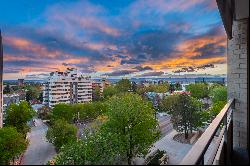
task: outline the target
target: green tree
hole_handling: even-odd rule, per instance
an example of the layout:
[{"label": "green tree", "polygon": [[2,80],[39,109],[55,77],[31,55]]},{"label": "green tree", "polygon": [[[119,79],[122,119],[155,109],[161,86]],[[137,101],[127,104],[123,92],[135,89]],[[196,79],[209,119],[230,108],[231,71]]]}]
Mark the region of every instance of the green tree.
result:
[{"label": "green tree", "polygon": [[173,124],[173,127],[179,132],[184,132],[186,140],[188,137],[188,132],[192,133],[192,131],[202,126],[204,121],[204,117],[201,115],[204,115],[202,109],[201,111],[202,104],[201,102],[194,98],[185,94],[177,94],[167,97],[162,101],[160,106],[161,110],[165,111],[171,115],[171,120]]},{"label": "green tree", "polygon": [[43,92],[40,92],[39,95],[38,100],[41,102],[43,102]]},{"label": "green tree", "polygon": [[74,125],[70,124],[69,124],[64,120],[60,119],[56,121],[55,122],[50,128],[49,128],[47,132],[46,137],[50,143],[54,144],[58,151],[61,147],[61,146],[75,141],[76,141],[77,137],[77,129]]},{"label": "green tree", "polygon": [[11,91],[10,85],[8,83],[3,90],[3,93],[6,94],[10,93]]},{"label": "green tree", "polygon": [[107,86],[109,87],[105,87],[103,91],[103,94],[104,98],[107,98],[112,96],[116,94],[117,94],[117,88],[116,90],[115,86]]},{"label": "green tree", "polygon": [[211,115],[211,118],[214,118],[223,108],[227,102],[227,89],[226,87],[221,85],[216,85],[218,86],[214,86],[210,91],[210,94],[209,94],[212,100],[212,106],[209,110]]},{"label": "green tree", "polygon": [[130,80],[126,79],[121,79],[121,80],[117,82],[115,88],[116,86],[117,91],[122,92],[129,92],[127,91],[131,90],[131,84]]},{"label": "green tree", "polygon": [[94,88],[93,93],[93,101],[97,101],[101,99],[101,95],[100,86],[99,88],[98,86]]},{"label": "green tree", "polygon": [[112,136],[110,141],[116,149],[116,154],[120,154],[121,156],[125,156],[128,164],[132,164],[132,158],[141,155],[147,155],[148,151],[151,146],[159,137],[159,132],[157,129],[157,121],[154,117],[155,110],[152,108],[152,104],[143,100],[139,95],[130,93],[126,93],[118,96],[113,96],[108,103],[108,109],[107,113],[108,119],[101,128],[101,132],[106,133],[103,135],[110,135]]},{"label": "green tree", "polygon": [[57,104],[56,104],[50,113],[50,115],[49,115],[52,121],[55,121],[59,119],[63,119],[67,121],[68,123],[72,123],[73,121],[74,113],[72,109],[72,105],[61,103]]},{"label": "green tree", "polygon": [[211,117],[212,118],[213,118],[220,113],[220,112],[224,107],[226,103],[224,102],[226,101],[218,101],[214,103],[213,103],[211,108],[209,109]]},{"label": "green tree", "polygon": [[22,134],[18,133],[16,129],[12,127],[5,127],[0,129],[0,165],[8,165],[10,160],[19,155],[25,150],[28,144],[27,140],[24,138]]},{"label": "green tree", "polygon": [[114,164],[115,162],[115,156],[116,156],[113,150],[116,147],[112,147],[112,142],[111,144],[110,140],[107,135],[101,135],[101,133],[96,133],[88,136],[87,135],[87,139],[81,140],[75,141],[77,142],[72,142],[66,145],[62,146],[61,150],[60,148],[60,153],[54,158],[55,162],[55,165],[104,165]]},{"label": "green tree", "polygon": [[175,89],[178,90],[182,90],[181,84],[178,82],[176,83],[175,84]]},{"label": "green tree", "polygon": [[207,97],[208,97],[209,92],[208,85],[207,83],[197,83],[193,84],[189,84],[186,88],[188,92],[189,91],[191,92],[191,96],[195,98],[200,99]]},{"label": "green tree", "polygon": [[12,126],[16,128],[18,132],[19,132],[25,135],[29,131],[29,127],[27,126],[27,122],[32,119],[32,118],[35,114],[35,112],[29,104],[28,102],[24,101],[23,101],[18,104],[11,104],[7,109],[6,114],[6,118],[5,120],[6,126]]},{"label": "green tree", "polygon": [[166,93],[169,89],[169,84],[167,83],[163,83],[165,84],[151,85],[148,87],[151,88],[152,91],[158,93]]},{"label": "green tree", "polygon": [[221,101],[225,103],[227,102],[227,88],[224,86],[218,86],[214,88],[210,91],[210,96],[212,99],[213,103],[215,103],[219,101]]},{"label": "green tree", "polygon": [[30,85],[24,88],[27,90],[26,95],[26,101],[28,101],[29,103],[30,100],[39,99],[39,96],[41,92],[41,87],[34,85],[32,86]]}]

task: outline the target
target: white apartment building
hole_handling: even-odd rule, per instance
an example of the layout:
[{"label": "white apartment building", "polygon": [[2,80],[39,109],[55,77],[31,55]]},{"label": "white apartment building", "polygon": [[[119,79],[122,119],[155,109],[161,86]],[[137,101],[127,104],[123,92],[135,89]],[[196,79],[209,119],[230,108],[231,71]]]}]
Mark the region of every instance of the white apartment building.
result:
[{"label": "white apartment building", "polygon": [[77,103],[83,103],[92,101],[92,81],[90,77],[83,77],[82,75],[78,75],[77,70],[78,69],[70,68],[66,68],[68,69],[64,72],[58,72],[58,71],[50,73],[50,75],[47,79],[44,84],[43,91],[43,104],[47,105],[52,108],[55,104],[62,103],[66,103],[70,104]]}]

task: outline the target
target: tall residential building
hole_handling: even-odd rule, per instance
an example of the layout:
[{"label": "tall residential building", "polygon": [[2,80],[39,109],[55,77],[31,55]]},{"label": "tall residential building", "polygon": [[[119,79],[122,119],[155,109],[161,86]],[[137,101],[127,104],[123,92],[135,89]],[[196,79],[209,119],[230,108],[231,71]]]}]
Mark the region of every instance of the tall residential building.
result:
[{"label": "tall residential building", "polygon": [[0,128],[2,127],[3,123],[2,115],[3,111],[3,49],[2,42],[1,29],[0,32]]},{"label": "tall residential building", "polygon": [[78,75],[77,70],[78,69],[70,68],[66,68],[68,69],[64,72],[58,72],[58,71],[50,73],[50,75],[46,81],[45,81],[43,89],[43,103],[49,106],[49,107],[53,107],[55,104],[62,103],[74,104],[75,103],[83,103],[92,101],[92,81],[90,77],[85,77],[81,75]]}]

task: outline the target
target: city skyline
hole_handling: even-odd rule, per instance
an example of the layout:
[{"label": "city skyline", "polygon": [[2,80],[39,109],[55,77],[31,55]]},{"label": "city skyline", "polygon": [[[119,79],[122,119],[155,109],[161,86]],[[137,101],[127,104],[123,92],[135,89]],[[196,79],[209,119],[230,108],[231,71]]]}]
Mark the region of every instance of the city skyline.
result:
[{"label": "city skyline", "polygon": [[[193,67],[195,72],[187,72],[191,74],[226,74],[226,37],[215,0],[194,0],[186,1],[162,0],[154,1],[150,0],[124,1],[102,1],[98,0],[84,1],[71,1],[63,0],[57,1],[47,0],[42,2],[21,0],[23,1],[10,1],[2,2],[0,9],[1,13],[0,18],[0,26],[2,30],[4,53],[4,79],[16,79],[22,77],[28,79],[39,79],[51,72],[58,70],[62,71],[69,67],[74,67],[83,73],[96,77],[100,76],[117,77],[162,76],[167,73],[170,74],[179,69],[184,67]],[[214,64],[215,68],[207,67],[197,70],[197,67],[203,66],[209,64]]]}]

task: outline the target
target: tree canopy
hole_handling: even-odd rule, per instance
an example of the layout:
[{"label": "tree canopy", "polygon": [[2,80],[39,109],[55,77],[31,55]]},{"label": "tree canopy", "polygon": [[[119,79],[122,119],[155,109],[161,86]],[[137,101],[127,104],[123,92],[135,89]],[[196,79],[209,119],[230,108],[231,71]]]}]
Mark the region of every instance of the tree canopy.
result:
[{"label": "tree canopy", "polygon": [[196,99],[186,94],[176,94],[167,97],[162,101],[160,106],[161,110],[165,111],[171,115],[171,120],[173,124],[173,127],[179,132],[184,132],[185,134],[185,138],[189,137],[188,136],[188,133],[191,132],[199,127],[201,127],[205,121],[203,115],[204,115],[201,109],[202,105],[202,103]]},{"label": "tree canopy", "polygon": [[49,128],[47,132],[46,137],[50,143],[54,144],[58,151],[62,146],[63,145],[76,141],[77,137],[77,129],[74,125],[70,124],[69,124],[64,120],[63,120],[59,119],[61,120],[56,120],[54,124],[50,127]]},{"label": "tree canopy", "polygon": [[219,101],[225,102],[226,104],[227,100],[227,88],[224,86],[218,86],[214,88],[210,91],[210,96],[212,99],[213,103],[215,103]]},{"label": "tree canopy", "polygon": [[126,93],[119,96],[114,96],[109,100],[108,105],[108,109],[107,113],[108,119],[103,125],[100,131],[106,133],[105,135],[112,135],[112,144],[115,145],[117,153],[118,154],[126,156],[128,164],[131,164],[133,157],[140,155],[146,155],[153,142],[156,141],[159,136],[159,132],[156,127],[157,125],[157,121],[154,117],[154,110],[151,103],[145,101],[137,94]]},{"label": "tree canopy", "polygon": [[107,109],[103,116],[101,125],[94,133],[87,135],[86,139],[64,145],[61,149],[59,154],[55,158],[55,164],[103,164],[132,164],[132,159],[133,157],[146,155],[152,145],[159,137],[159,131],[157,127],[157,121],[154,117],[154,111],[151,103],[143,100],[139,95],[131,93],[123,93],[123,94],[112,96],[107,103]]},{"label": "tree canopy", "polygon": [[21,133],[18,133],[16,129],[12,127],[2,127],[4,128],[0,128],[0,165],[8,165],[10,160],[14,158],[16,156],[21,154],[26,148],[28,144],[27,140],[25,139]]},{"label": "tree canopy", "polygon": [[29,104],[28,102],[24,101],[23,101],[18,104],[14,104],[14,103],[9,106],[6,112],[6,118],[5,120],[6,126],[12,126],[16,128],[18,132],[23,133],[25,136],[29,129],[28,125],[27,127],[27,123],[35,114],[35,112]]},{"label": "tree canopy", "polygon": [[101,98],[101,91],[99,86],[97,86],[93,89],[92,94],[93,92],[93,101],[97,101],[101,100],[102,96]]},{"label": "tree canopy", "polygon": [[129,92],[127,91],[131,90],[131,84],[130,80],[126,79],[122,79],[120,80],[116,83],[116,87],[117,91],[122,92]]},{"label": "tree canopy", "polygon": [[118,92],[115,86],[111,85],[112,86],[105,87],[103,91],[103,97],[106,98],[110,97],[118,93]]},{"label": "tree canopy", "polygon": [[191,96],[195,98],[199,99],[203,98],[208,97],[209,92],[208,85],[207,83],[194,83],[196,84],[191,84],[187,85],[186,89],[191,92]]},{"label": "tree canopy", "polygon": [[73,119],[74,113],[72,110],[72,106],[68,104],[60,103],[58,104],[56,104],[52,110],[50,114],[51,120],[54,121],[58,120],[59,119],[63,119],[69,123],[72,123]]}]

